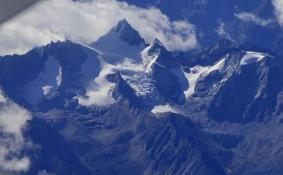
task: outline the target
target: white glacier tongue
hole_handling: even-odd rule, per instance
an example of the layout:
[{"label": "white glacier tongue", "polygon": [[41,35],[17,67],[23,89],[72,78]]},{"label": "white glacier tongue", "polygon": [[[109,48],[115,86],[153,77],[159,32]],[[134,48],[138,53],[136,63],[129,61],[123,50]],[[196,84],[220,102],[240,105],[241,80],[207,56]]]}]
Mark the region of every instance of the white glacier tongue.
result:
[{"label": "white glacier tongue", "polygon": [[137,62],[141,62],[141,58],[140,53],[145,47],[145,42],[140,36],[136,30],[134,30],[126,20],[123,20],[118,23],[118,25],[111,30],[106,34],[90,45],[92,47],[96,49],[105,54],[114,56],[130,58],[136,61]]},{"label": "white glacier tongue", "polygon": [[196,85],[199,78],[204,77],[210,74],[210,73],[220,69],[224,65],[225,59],[224,57],[223,59],[219,61],[214,65],[213,66],[209,66],[205,67],[197,65],[197,66],[190,68],[190,72],[188,73],[184,72],[187,79],[189,83],[189,87],[185,91],[184,93],[186,98],[187,98],[193,95],[195,90]]},{"label": "white glacier tongue", "polygon": [[189,83],[189,85],[188,89],[184,91],[185,97],[187,98],[194,94],[194,92],[197,81],[201,75],[203,73],[209,69],[208,67],[196,66],[192,68],[190,68],[190,72],[188,73],[185,72],[185,76],[186,76]]},{"label": "white glacier tongue", "polygon": [[263,53],[248,51],[247,51],[244,56],[241,60],[240,65],[245,65],[255,63],[260,61],[266,57],[267,55]]}]

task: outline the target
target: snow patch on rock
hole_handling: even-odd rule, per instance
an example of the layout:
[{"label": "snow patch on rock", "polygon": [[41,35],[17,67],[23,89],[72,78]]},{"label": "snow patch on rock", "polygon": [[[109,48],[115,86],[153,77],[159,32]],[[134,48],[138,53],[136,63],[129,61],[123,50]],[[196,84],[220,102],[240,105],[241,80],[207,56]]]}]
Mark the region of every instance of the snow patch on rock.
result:
[{"label": "snow patch on rock", "polygon": [[60,65],[58,75],[56,77],[56,81],[57,87],[61,87],[60,86],[62,82],[62,68]]},{"label": "snow patch on rock", "polygon": [[53,87],[51,86],[43,86],[42,89],[44,96],[46,96],[52,92]]},{"label": "snow patch on rock", "polygon": [[151,111],[152,113],[157,114],[170,112],[175,113],[180,113],[179,111],[170,105],[168,104],[164,105],[159,105],[154,107]]},{"label": "snow patch on rock", "polygon": [[260,61],[264,59],[267,55],[263,53],[255,52],[247,51],[243,58],[241,60],[240,65],[245,65],[255,63]]}]

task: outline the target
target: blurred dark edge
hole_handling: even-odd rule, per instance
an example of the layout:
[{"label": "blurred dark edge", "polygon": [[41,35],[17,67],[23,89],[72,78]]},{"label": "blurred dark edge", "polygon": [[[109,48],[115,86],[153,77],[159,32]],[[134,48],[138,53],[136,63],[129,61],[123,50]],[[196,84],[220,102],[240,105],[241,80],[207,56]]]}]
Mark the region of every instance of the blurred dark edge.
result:
[{"label": "blurred dark edge", "polygon": [[10,19],[16,15],[17,15],[21,12],[25,10],[41,0],[0,0],[0,25]]}]

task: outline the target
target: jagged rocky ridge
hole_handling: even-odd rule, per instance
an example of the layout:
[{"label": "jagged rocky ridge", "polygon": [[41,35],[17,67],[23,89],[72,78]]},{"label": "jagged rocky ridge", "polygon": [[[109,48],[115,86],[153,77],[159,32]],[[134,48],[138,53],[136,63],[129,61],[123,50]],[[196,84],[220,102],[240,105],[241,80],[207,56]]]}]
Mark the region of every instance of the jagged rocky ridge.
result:
[{"label": "jagged rocky ridge", "polygon": [[283,133],[281,128],[283,73],[281,57],[265,51],[237,46],[226,40],[222,40],[214,46],[199,53],[174,53],[167,50],[158,39],[147,45],[126,20],[122,20],[118,25],[97,41],[87,46],[69,41],[50,43],[49,45],[36,48],[23,55],[4,56],[0,60],[0,85],[5,96],[32,113],[33,117],[25,134],[35,146],[26,149],[24,154],[30,157],[32,163],[29,171],[20,174],[36,174],[43,170],[60,175],[81,174],[172,174],[204,175],[263,174],[276,175],[282,174],[283,170],[278,164],[283,160],[281,137]]}]

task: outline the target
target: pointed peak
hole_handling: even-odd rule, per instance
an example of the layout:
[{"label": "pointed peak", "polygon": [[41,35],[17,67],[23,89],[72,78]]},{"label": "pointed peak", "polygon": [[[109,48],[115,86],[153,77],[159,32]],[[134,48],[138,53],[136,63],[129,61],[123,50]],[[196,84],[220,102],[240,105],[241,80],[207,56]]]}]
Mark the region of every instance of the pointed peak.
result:
[{"label": "pointed peak", "polygon": [[145,44],[145,42],[137,31],[130,25],[128,21],[125,18],[123,19],[117,23],[117,25],[113,28],[112,29],[113,32],[119,33],[120,38],[125,41],[132,45],[136,45]]},{"label": "pointed peak", "polygon": [[148,47],[149,52],[155,52],[157,51],[161,53],[162,52],[169,52],[167,49],[160,40],[156,38],[156,39],[153,40]]},{"label": "pointed peak", "polygon": [[[144,66],[146,68],[146,72],[150,72],[152,71],[154,66],[156,65],[165,67],[166,66],[171,64],[172,60],[172,52],[168,51],[161,41],[157,39],[154,39],[150,44],[148,47],[143,50],[142,55]],[[156,64],[157,63],[159,64]]]},{"label": "pointed peak", "polygon": [[149,71],[156,62],[159,62],[159,65],[162,65],[164,61],[162,60],[169,58],[171,58],[171,52],[169,52],[159,39],[154,39],[146,49],[142,52],[142,56],[145,67],[146,67],[147,71]]},{"label": "pointed peak", "polygon": [[156,47],[165,48],[165,47],[161,41],[158,39],[156,38],[151,42],[150,46],[152,47]]},{"label": "pointed peak", "polygon": [[112,28],[112,31],[116,32],[120,32],[127,31],[137,32],[130,24],[125,18],[121,20]]},{"label": "pointed peak", "polygon": [[121,29],[128,28],[132,28],[132,27],[129,23],[125,17],[124,19],[120,20],[114,28],[115,31],[120,31]]}]

